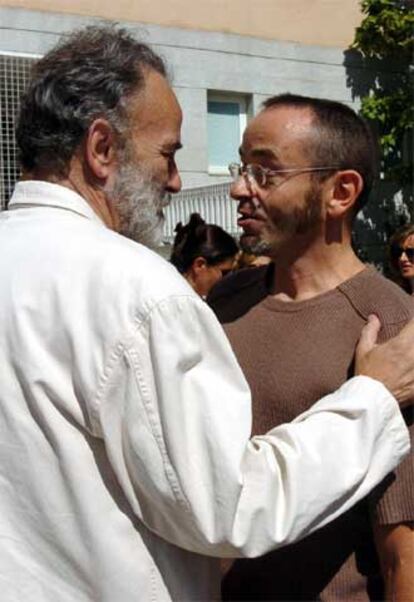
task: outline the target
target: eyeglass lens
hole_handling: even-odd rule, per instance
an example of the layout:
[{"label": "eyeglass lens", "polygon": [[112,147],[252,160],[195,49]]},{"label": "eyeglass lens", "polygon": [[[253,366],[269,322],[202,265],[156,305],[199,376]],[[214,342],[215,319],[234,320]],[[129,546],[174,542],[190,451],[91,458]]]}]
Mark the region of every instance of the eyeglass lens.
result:
[{"label": "eyeglass lens", "polygon": [[411,263],[414,261],[414,248],[407,248],[405,249],[401,247],[397,246],[393,246],[391,250],[392,256],[393,258],[398,259],[404,252]]},{"label": "eyeglass lens", "polygon": [[243,168],[240,164],[232,163],[228,167],[231,177],[235,183],[241,176],[246,176],[249,182],[252,184],[254,183],[260,186],[264,186],[266,182],[266,173],[260,165],[247,165]]}]

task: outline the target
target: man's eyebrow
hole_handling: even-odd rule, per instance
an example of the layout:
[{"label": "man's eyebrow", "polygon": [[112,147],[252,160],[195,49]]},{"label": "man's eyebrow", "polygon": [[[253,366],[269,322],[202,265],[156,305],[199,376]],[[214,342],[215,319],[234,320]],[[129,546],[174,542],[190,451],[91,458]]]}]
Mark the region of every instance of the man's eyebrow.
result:
[{"label": "man's eyebrow", "polygon": [[277,159],[279,158],[279,154],[275,150],[268,148],[257,148],[251,150],[250,155],[255,158],[270,159]]},{"label": "man's eyebrow", "polygon": [[[272,160],[279,159],[279,155],[277,151],[266,147],[267,148],[255,148],[249,151],[249,156],[255,159],[263,159]],[[243,148],[239,146],[239,154],[242,159],[244,153]]]}]

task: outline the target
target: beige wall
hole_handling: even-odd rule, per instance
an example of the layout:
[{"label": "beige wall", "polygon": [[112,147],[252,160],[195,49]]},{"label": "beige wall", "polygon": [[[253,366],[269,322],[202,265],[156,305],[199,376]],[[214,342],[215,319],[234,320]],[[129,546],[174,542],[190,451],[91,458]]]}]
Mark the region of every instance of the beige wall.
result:
[{"label": "beige wall", "polygon": [[326,46],[346,47],[352,42],[355,28],[361,20],[358,0],[0,0],[0,6],[14,7],[100,17],[122,21],[131,21],[194,29],[227,32],[265,38]]}]

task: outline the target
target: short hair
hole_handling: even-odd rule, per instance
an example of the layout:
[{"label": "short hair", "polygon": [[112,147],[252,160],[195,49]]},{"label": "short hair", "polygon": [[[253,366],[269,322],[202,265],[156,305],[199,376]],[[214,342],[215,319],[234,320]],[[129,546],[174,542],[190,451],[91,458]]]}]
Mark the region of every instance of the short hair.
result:
[{"label": "short hair", "polygon": [[171,263],[177,268],[180,273],[185,274],[190,268],[193,262],[197,257],[201,257],[205,259],[208,265],[215,265],[223,261],[236,255],[238,251],[238,246],[234,238],[219,226],[212,224],[206,224],[198,213],[193,213],[190,217],[189,223],[183,226],[181,222],[178,223],[175,229],[176,234],[170,259]]},{"label": "short hair", "polygon": [[[355,212],[359,211],[366,203],[378,173],[378,144],[368,124],[349,107],[339,102],[330,100],[296,95],[287,93],[271,97],[264,102],[263,106],[265,110],[283,106],[302,108],[310,110],[313,116],[316,136],[310,141],[309,146],[305,149],[311,161],[313,166],[325,166],[334,165],[341,169],[353,169],[361,175],[364,184],[363,189],[358,198],[354,208]],[[323,179],[327,175],[317,174],[316,178]]]},{"label": "short hair", "polygon": [[127,97],[140,91],[144,86],[145,69],[152,69],[166,77],[166,69],[162,59],[147,45],[136,40],[126,30],[113,25],[86,27],[61,40],[56,46],[35,64],[29,86],[22,100],[16,135],[21,164],[25,170],[44,169],[60,174],[65,173],[69,161],[85,136],[91,123],[98,117],[106,118],[119,136],[127,126],[127,113],[124,102]]}]

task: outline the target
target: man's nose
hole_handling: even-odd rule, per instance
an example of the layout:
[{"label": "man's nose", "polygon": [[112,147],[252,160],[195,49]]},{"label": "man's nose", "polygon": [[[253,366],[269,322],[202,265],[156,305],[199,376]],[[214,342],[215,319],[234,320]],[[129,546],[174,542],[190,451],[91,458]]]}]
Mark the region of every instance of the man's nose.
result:
[{"label": "man's nose", "polygon": [[180,175],[178,170],[176,166],[175,169],[170,173],[166,188],[168,192],[173,193],[177,193],[181,190],[182,186],[182,183]]},{"label": "man's nose", "polygon": [[239,201],[244,198],[251,198],[253,194],[252,189],[245,175],[240,175],[237,179],[231,183],[230,190],[230,196],[235,200]]}]

